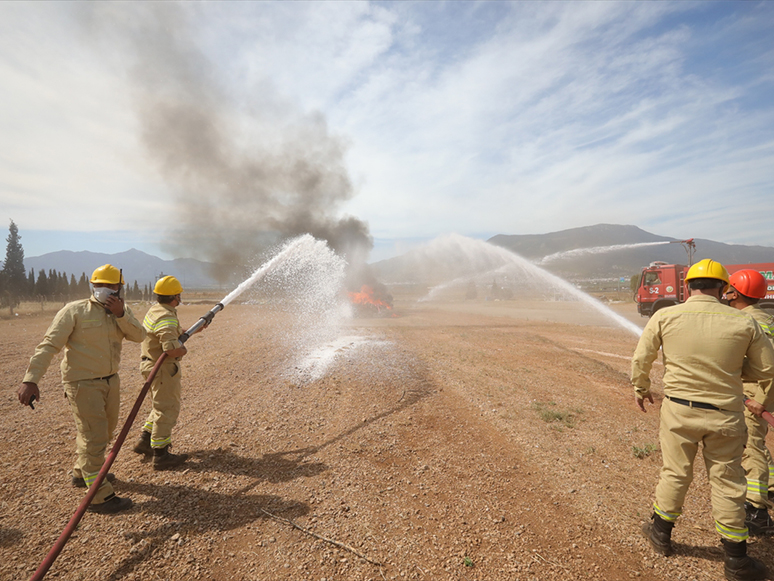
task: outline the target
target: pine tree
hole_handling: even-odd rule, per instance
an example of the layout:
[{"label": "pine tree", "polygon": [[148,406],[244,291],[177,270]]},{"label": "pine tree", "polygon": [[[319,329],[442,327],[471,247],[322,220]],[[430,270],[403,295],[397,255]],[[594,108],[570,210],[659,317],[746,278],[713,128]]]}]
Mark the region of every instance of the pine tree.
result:
[{"label": "pine tree", "polygon": [[77,295],[77,282],[75,278],[74,274],[71,274],[69,285],[68,294],[68,299],[74,299]]},{"label": "pine tree", "polygon": [[67,273],[63,271],[58,279],[57,292],[60,296],[60,300],[61,299],[66,301],[69,294],[69,285],[68,280]]},{"label": "pine tree", "polygon": [[35,294],[41,297],[41,300],[43,300],[47,297],[49,293],[49,289],[48,278],[44,269],[41,269],[39,272],[37,281],[35,287]]},{"label": "pine tree", "polygon": [[2,274],[5,298],[12,311],[14,307],[18,305],[23,295],[27,281],[25,273],[24,263],[24,253],[23,248],[20,242],[21,237],[18,233],[18,229],[15,223],[11,220],[9,228],[9,235],[7,239],[6,257],[3,265]]},{"label": "pine tree", "polygon": [[33,297],[35,289],[35,282],[34,269],[30,269],[27,282],[26,291],[25,295],[28,297]]},{"label": "pine tree", "polygon": [[83,271],[78,283],[78,296],[81,298],[85,298],[89,296],[89,283],[85,273]]}]

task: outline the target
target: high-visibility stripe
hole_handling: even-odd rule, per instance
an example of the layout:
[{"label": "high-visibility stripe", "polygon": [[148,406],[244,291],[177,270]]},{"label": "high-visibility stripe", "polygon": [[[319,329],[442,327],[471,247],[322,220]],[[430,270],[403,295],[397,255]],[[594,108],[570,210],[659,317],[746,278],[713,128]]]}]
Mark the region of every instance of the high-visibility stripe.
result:
[{"label": "high-visibility stripe", "polygon": [[171,443],[171,436],[163,439],[151,439],[151,447],[154,448],[163,448]]},{"label": "high-visibility stripe", "polygon": [[148,432],[152,432],[153,426],[153,422],[151,421],[146,421],[143,427],[144,430]]},{"label": "high-visibility stripe", "polygon": [[155,321],[147,314],[143,321],[143,326],[150,332],[156,332],[167,327],[176,328],[180,325],[177,319],[172,317],[166,316]]},{"label": "high-visibility stripe", "polygon": [[82,476],[86,484],[87,488],[91,486],[97,478],[97,477],[99,473],[87,473],[82,471]]},{"label": "high-visibility stripe", "polygon": [[739,542],[746,541],[749,537],[749,532],[747,528],[741,529],[737,529],[721,525],[719,522],[715,521],[716,531],[723,537],[734,542]]},{"label": "high-visibility stripe", "polygon": [[747,479],[747,487],[748,493],[752,492],[761,495],[767,494],[768,488],[767,483],[765,486],[763,482]]},{"label": "high-visibility stripe", "polygon": [[664,520],[670,522],[675,522],[681,514],[680,512],[676,513],[671,513],[661,510],[654,502],[653,507],[655,513]]}]

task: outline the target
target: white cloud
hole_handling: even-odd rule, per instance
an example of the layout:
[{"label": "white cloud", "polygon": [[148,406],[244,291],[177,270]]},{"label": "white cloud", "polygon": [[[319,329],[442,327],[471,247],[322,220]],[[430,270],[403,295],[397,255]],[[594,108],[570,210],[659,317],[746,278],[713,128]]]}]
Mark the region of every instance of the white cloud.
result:
[{"label": "white cloud", "polygon": [[[446,232],[539,233],[604,222],[634,224],[661,234],[774,245],[768,217],[774,207],[774,106],[770,99],[774,73],[774,53],[768,33],[774,23],[774,5],[664,2],[510,3],[260,3],[175,4],[165,9],[183,11],[195,31],[201,52],[212,62],[218,88],[235,104],[229,119],[247,148],[279,140],[288,126],[275,122],[288,114],[322,112],[332,132],[348,142],[348,166],[358,193],[343,209],[369,222],[373,234],[385,239],[429,237]],[[157,228],[149,213],[174,213],[173,196],[141,148],[129,75],[133,64],[119,40],[92,40],[77,4],[0,3],[0,197],[4,209],[22,228],[83,229],[115,220],[118,230]],[[131,15],[146,6],[108,5],[118,26],[140,27]]]}]

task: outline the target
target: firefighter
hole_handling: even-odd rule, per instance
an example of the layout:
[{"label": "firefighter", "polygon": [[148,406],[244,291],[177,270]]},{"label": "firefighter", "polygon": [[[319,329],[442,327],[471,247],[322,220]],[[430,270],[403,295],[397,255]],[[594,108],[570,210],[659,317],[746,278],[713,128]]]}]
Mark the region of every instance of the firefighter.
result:
[{"label": "firefighter", "polygon": [[[747,425],[748,437],[742,462],[747,478],[747,501],[745,505],[747,516],[747,524],[751,534],[759,535],[774,533],[774,521],[769,514],[768,510],[772,505],[768,498],[770,454],[765,443],[768,428],[768,424],[762,417],[763,411],[770,411],[774,405],[774,391],[771,380],[757,382],[744,382],[744,394],[746,398],[745,420]],[[732,274],[729,279],[730,287],[723,297],[729,305],[753,316],[769,339],[774,341],[774,318],[759,306],[759,300],[765,297],[767,292],[767,281],[759,272],[751,269],[743,269]]]},{"label": "firefighter", "polygon": [[142,344],[142,358],[140,369],[146,380],[162,353],[166,353],[167,357],[155,375],[151,388],[152,408],[141,432],[139,440],[133,449],[137,453],[153,457],[153,470],[165,470],[182,464],[188,459],[188,454],[174,454],[170,453],[172,431],[179,416],[181,401],[181,370],[180,361],[187,352],[186,347],[178,340],[183,331],[180,327],[176,309],[181,303],[182,284],[173,276],[164,276],[155,283],[154,291],[158,302],[148,310],[143,322],[147,335]]},{"label": "firefighter", "polygon": [[645,399],[653,403],[649,374],[660,348],[664,364],[664,399],[660,412],[660,441],[663,459],[651,520],[643,525],[643,532],[656,552],[667,556],[672,555],[671,532],[682,511],[684,499],[693,477],[693,465],[700,442],[712,492],[711,496],[713,517],[725,551],[725,577],[730,580],[754,580],[766,578],[766,568],[761,562],[747,555],[748,530],[744,505],[746,482],[741,462],[746,436],[742,380],[742,372],[752,380],[771,380],[774,376],[774,348],[753,317],[721,303],[720,298],[730,280],[726,270],[720,263],[706,259],[692,266],[685,277],[691,294],[685,303],[658,310],[645,326],[632,360],[632,382],[637,406],[645,412]]},{"label": "firefighter", "polygon": [[[61,367],[61,375],[66,398],[70,405],[77,429],[76,448],[77,457],[72,481],[75,486],[88,487],[94,482],[105,460],[106,450],[118,421],[120,398],[120,381],[118,373],[123,338],[137,343],[145,338],[145,331],[121,297],[124,281],[121,271],[109,263],[96,269],[91,276],[92,296],[66,305],[57,313],[43,340],[35,350],[17,394],[22,405],[30,405],[41,398],[38,385],[55,355],[64,348],[65,352]],[[92,513],[113,514],[132,507],[132,499],[115,496],[111,481],[115,478],[108,474],[88,508]]]}]

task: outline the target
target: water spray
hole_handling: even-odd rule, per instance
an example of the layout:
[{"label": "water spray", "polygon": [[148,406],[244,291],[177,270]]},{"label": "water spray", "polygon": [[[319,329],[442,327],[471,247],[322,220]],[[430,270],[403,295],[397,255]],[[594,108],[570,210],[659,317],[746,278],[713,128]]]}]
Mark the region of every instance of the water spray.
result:
[{"label": "water spray", "polygon": [[[433,241],[425,247],[414,251],[414,255],[436,264],[445,263],[455,270],[466,270],[465,278],[479,277],[484,273],[504,272],[508,269],[516,268],[520,276],[529,281],[538,281],[560,291],[566,295],[572,297],[639,337],[643,329],[617,313],[598,300],[578,289],[574,285],[507,249],[482,241],[454,234],[445,236]],[[434,288],[428,292],[428,298],[432,298],[436,293]],[[669,242],[659,242],[658,244],[668,244]]]},{"label": "water spray", "polygon": [[[670,244],[670,241],[660,241],[656,242],[648,242],[605,246],[581,248],[557,252],[546,256],[535,263],[541,265],[560,260],[570,258],[574,258],[582,256],[602,254],[612,252],[626,250],[643,247]],[[676,242],[685,242],[683,241],[673,241]]]}]

